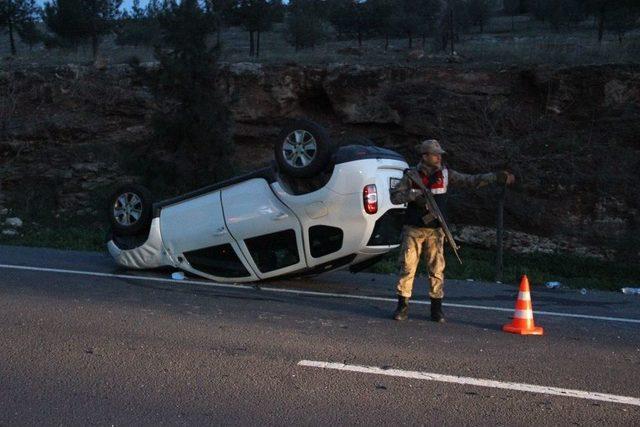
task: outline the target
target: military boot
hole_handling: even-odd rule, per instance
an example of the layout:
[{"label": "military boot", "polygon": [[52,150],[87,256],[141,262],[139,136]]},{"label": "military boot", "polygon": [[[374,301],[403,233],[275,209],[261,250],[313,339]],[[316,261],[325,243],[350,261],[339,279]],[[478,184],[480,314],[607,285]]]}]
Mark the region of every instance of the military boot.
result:
[{"label": "military boot", "polygon": [[442,310],[442,299],[432,298],[431,299],[431,320],[440,323],[445,322],[444,314]]},{"label": "military boot", "polygon": [[396,311],[394,312],[393,319],[395,320],[402,321],[407,319],[408,315],[408,306],[409,298],[398,296],[398,305]]}]

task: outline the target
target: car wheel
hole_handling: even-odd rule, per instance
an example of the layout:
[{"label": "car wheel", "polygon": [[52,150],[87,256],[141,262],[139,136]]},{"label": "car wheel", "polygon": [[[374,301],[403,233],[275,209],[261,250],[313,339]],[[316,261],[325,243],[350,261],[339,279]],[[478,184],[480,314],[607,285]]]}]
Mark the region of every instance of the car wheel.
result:
[{"label": "car wheel", "polygon": [[121,187],[113,193],[109,200],[109,218],[114,234],[124,236],[130,236],[135,235],[148,228],[152,218],[152,199],[151,194],[148,189],[140,185],[130,184]]},{"label": "car wheel", "polygon": [[274,152],[277,163],[281,171],[293,177],[300,178],[307,178],[315,176],[327,167],[335,150],[335,146],[325,129],[310,120],[298,119],[291,122],[281,130],[274,147]]}]

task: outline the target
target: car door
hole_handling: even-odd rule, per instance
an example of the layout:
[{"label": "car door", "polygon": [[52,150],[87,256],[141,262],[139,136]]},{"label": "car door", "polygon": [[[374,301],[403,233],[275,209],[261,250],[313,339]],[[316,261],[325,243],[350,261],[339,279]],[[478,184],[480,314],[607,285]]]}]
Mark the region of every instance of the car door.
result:
[{"label": "car door", "polygon": [[240,249],[259,278],[263,279],[303,269],[306,267],[300,222],[293,212],[276,197],[265,179],[255,178],[222,190],[222,202],[225,221],[231,235],[238,244]]},{"label": "car door", "polygon": [[162,237],[165,247],[171,256],[178,261],[182,269],[204,275],[218,281],[245,281],[256,280],[257,276],[242,254],[239,247],[230,234],[225,224],[221,200],[221,191],[215,191],[204,195],[188,199],[162,208],[160,215],[160,225]]}]

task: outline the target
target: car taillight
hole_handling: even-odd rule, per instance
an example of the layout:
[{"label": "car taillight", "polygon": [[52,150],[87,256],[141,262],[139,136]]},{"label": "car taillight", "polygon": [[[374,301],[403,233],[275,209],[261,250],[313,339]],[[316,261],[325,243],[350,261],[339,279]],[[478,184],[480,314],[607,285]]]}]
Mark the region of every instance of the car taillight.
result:
[{"label": "car taillight", "polygon": [[363,192],[363,197],[364,207],[365,211],[369,214],[374,214],[378,212],[377,190],[376,185],[371,184],[364,187]]}]

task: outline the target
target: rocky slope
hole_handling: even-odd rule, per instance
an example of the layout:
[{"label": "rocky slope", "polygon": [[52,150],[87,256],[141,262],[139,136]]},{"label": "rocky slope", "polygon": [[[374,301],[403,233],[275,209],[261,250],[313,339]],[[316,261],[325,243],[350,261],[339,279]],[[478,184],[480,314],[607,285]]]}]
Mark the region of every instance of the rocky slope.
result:
[{"label": "rocky slope", "polygon": [[[467,69],[459,64],[428,67],[394,66],[378,67],[335,65],[311,68],[294,64],[266,66],[250,63],[223,65],[219,85],[231,106],[236,119],[237,167],[244,171],[271,160],[271,140],[287,117],[306,116],[323,123],[340,143],[348,143],[351,136],[368,137],[376,143],[399,151],[415,162],[414,144],[426,137],[440,138],[449,154],[446,160],[453,169],[473,173],[509,168],[518,176],[518,185],[507,193],[505,226],[513,231],[510,246],[516,250],[565,251],[602,257],[640,258],[640,199],[635,192],[640,176],[640,66],[599,66],[562,69]],[[156,105],[144,83],[126,64],[103,69],[75,66],[15,70],[0,72],[0,203],[15,212],[44,221],[55,217],[92,223],[101,220],[101,200],[114,183],[136,178],[138,162],[144,169],[144,154],[136,149],[149,135],[149,118]],[[476,192],[461,190],[452,195],[451,217],[463,240],[489,245],[495,217],[496,192],[488,188]]]}]

